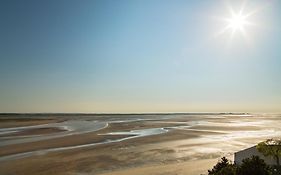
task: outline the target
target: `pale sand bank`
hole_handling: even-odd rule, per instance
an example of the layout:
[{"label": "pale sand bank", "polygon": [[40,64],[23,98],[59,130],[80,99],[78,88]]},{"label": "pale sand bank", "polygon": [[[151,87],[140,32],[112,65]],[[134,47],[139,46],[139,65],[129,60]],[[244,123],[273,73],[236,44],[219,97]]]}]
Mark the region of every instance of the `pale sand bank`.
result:
[{"label": "pale sand bank", "polygon": [[191,161],[176,163],[165,164],[157,165],[146,166],[133,168],[111,172],[99,174],[100,175],[194,175],[207,174],[207,170],[211,168],[218,160],[219,159],[206,159],[204,160],[199,160]]}]

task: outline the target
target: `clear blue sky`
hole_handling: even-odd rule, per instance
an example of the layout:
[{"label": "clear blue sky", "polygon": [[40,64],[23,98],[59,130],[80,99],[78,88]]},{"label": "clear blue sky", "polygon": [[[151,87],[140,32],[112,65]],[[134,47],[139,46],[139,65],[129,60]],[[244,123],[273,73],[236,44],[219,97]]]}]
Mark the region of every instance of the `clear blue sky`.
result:
[{"label": "clear blue sky", "polygon": [[257,9],[259,10],[250,18],[257,26],[244,27],[248,38],[242,36],[238,31],[232,39],[230,32],[214,37],[222,28],[221,22],[217,21],[213,16],[226,17],[230,16],[226,3],[235,9],[239,7],[242,1],[191,0],[187,1],[173,0],[53,0],[0,0],[0,7],[0,83],[0,112],[211,112],[215,111],[270,112],[281,112],[281,1],[256,0],[247,3],[245,7],[245,13]]}]

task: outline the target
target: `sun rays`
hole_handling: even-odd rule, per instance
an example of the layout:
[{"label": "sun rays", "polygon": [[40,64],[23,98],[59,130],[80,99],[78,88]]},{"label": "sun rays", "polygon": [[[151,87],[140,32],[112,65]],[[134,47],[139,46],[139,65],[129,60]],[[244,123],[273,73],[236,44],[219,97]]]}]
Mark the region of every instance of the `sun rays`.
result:
[{"label": "sun rays", "polygon": [[249,40],[249,27],[252,26],[256,26],[256,22],[255,24],[251,19],[252,16],[256,14],[259,10],[256,9],[251,11],[246,11],[245,6],[246,8],[246,1],[243,2],[239,10],[236,11],[232,6],[228,4],[227,6],[229,15],[227,16],[229,17],[217,17],[215,18],[223,23],[223,27],[222,28],[215,36],[216,37],[218,37],[222,35],[228,35],[230,39],[231,42],[236,35],[240,35],[243,36],[244,39]]}]

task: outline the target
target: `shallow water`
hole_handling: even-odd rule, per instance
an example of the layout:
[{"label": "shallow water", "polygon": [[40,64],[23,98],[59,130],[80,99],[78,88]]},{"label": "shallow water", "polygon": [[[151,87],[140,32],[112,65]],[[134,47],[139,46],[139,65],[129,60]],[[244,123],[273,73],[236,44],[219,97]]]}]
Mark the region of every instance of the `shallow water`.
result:
[{"label": "shallow water", "polygon": [[[171,132],[177,130],[183,130],[187,132],[192,131],[203,132],[196,138],[192,138],[184,140],[174,141],[166,147],[176,150],[178,159],[179,158],[187,156],[194,157],[210,155],[224,155],[229,156],[233,154],[234,152],[253,145],[264,139],[281,136],[281,127],[280,123],[281,119],[280,115],[274,114],[247,114],[243,115],[231,114],[179,114],[181,115],[174,114],[172,115],[119,115],[117,117],[113,115],[103,116],[78,116],[72,117],[67,121],[59,123],[55,123],[35,126],[20,127],[16,128],[6,128],[0,129],[0,134],[6,134],[9,132],[17,132],[33,128],[51,127],[60,128],[65,128],[65,132],[54,133],[50,134],[21,137],[16,136],[12,137],[4,137],[0,138],[0,146],[31,142],[56,138],[77,134],[80,134],[97,131],[107,127],[111,123],[131,123],[139,121],[148,121],[152,123],[162,123],[171,124],[171,125],[164,128],[152,128],[127,131],[116,131],[108,133],[104,133],[103,135],[125,135],[125,138],[72,146],[68,146],[41,150],[0,157],[1,161],[14,159],[36,155],[41,155],[50,152],[81,148],[117,142],[122,142],[130,139],[134,139],[140,137],[147,137],[153,135],[157,135],[161,134],[165,137],[165,133]],[[179,124],[179,126],[173,126],[172,124]],[[65,120],[69,118],[64,115]],[[208,134],[204,134],[204,132],[208,132]],[[215,134],[209,134],[213,132]]]},{"label": "shallow water", "polygon": [[4,128],[0,130],[0,135],[2,134],[13,133],[22,131],[30,129],[43,128],[58,128],[66,130],[63,132],[47,134],[48,135],[37,135],[23,136],[25,137],[19,136],[1,137],[0,140],[0,146],[23,143],[38,141],[50,139],[54,138],[58,138],[70,135],[80,134],[97,131],[104,128],[108,126],[107,122],[92,121],[76,120],[70,120],[65,122],[57,123],[52,123],[48,124],[31,126],[21,127],[8,128]]}]

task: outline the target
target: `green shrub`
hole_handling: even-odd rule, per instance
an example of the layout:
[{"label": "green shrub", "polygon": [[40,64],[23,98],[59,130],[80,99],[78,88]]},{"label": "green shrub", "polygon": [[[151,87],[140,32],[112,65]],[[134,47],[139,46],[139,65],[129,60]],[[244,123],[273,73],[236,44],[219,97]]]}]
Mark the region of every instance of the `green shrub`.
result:
[{"label": "green shrub", "polygon": [[221,161],[220,161],[214,166],[212,170],[208,170],[208,174],[211,175],[235,175],[236,170],[236,166],[235,165],[230,163],[228,159],[224,157],[223,158],[222,156]]},{"label": "green shrub", "polygon": [[271,167],[267,165],[263,159],[261,159],[257,156],[252,156],[251,158],[247,158],[243,160],[241,165],[233,164],[227,159],[224,157],[211,169],[213,170],[208,170],[208,175],[281,175],[281,167],[279,166],[273,166]]},{"label": "green shrub", "polygon": [[263,159],[261,159],[257,156],[252,156],[251,158],[247,158],[243,160],[241,165],[238,167],[237,171],[237,175],[251,175],[249,174],[256,175],[269,175],[271,174],[270,169],[270,167],[265,163]]}]

